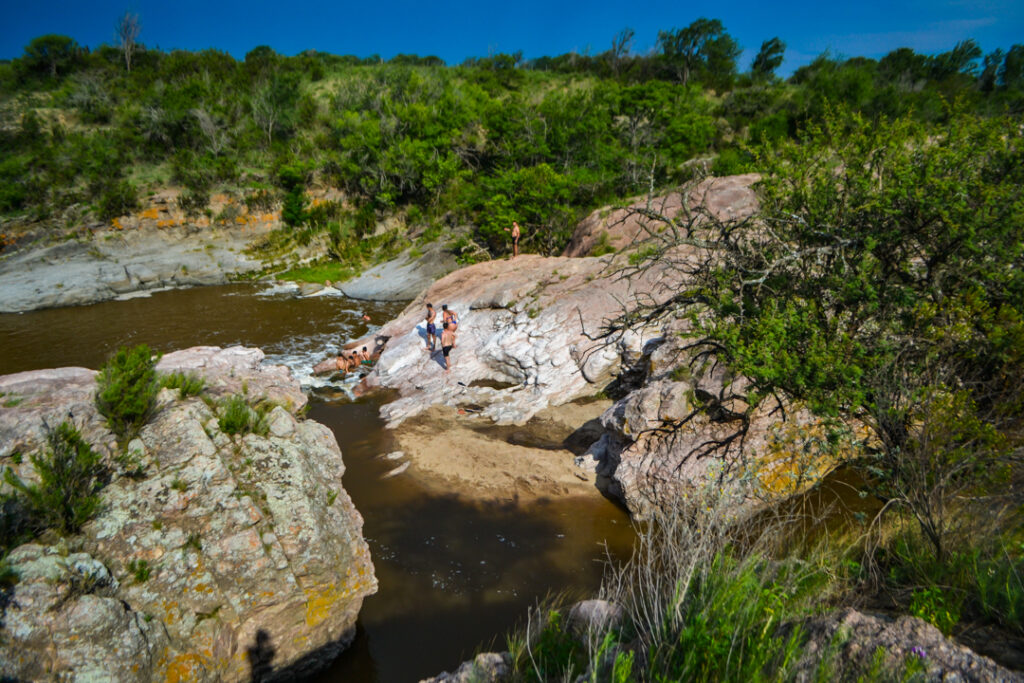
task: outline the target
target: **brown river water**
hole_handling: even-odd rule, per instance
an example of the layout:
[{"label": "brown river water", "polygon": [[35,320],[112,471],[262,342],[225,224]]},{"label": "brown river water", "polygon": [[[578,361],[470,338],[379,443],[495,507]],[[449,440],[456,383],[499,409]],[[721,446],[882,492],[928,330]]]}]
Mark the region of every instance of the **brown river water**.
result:
[{"label": "brown river water", "polygon": [[365,520],[364,529],[380,584],[378,594],[364,601],[354,644],[313,681],[374,681],[404,683],[453,669],[478,651],[505,650],[505,634],[539,601],[552,594],[590,595],[599,585],[607,554],[621,558],[628,554],[635,536],[628,517],[618,506],[601,498],[541,501],[525,505],[471,504],[426,492],[409,479],[381,477],[393,466],[379,456],[389,452],[389,436],[378,417],[381,398],[350,400],[346,387],[329,386],[309,376],[310,367],[343,340],[357,338],[396,315],[404,306],[355,301],[341,297],[297,297],[294,289],[257,283],[157,292],[150,297],[18,314],[0,314],[0,374],[62,366],[97,368],[120,346],[146,343],[156,351],[167,352],[198,345],[228,346],[238,344],[263,348],[268,362],[286,364],[309,390],[312,405],[308,416],[333,429],[347,464],[343,483]]}]

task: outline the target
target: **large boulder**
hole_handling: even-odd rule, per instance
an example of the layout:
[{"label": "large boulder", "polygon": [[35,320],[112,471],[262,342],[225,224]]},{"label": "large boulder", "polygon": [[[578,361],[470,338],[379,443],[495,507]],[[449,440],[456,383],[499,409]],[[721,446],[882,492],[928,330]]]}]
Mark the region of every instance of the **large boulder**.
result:
[{"label": "large boulder", "polygon": [[[396,389],[401,396],[381,410],[391,428],[434,404],[471,407],[500,424],[522,424],[549,405],[558,405],[601,391],[624,360],[639,357],[644,331],[602,339],[597,338],[606,322],[622,313],[627,302],[640,298],[656,300],[674,295],[672,275],[657,268],[631,278],[619,277],[621,264],[608,258],[570,259],[525,255],[518,258],[481,263],[450,273],[418,296],[397,318],[380,329],[377,340],[388,340],[375,369],[365,380],[364,388],[382,387]],[[439,341],[434,355],[428,351],[424,316],[427,301],[438,310],[437,324],[440,329],[442,303],[459,314],[457,345],[451,354],[452,371],[444,371]],[[355,345],[372,345],[372,340],[361,340]]]},{"label": "large boulder", "polygon": [[757,212],[759,204],[752,186],[760,179],[759,173],[719,178],[707,178],[685,192],[675,192],[662,196],[639,200],[620,208],[606,207],[596,210],[579,223],[562,256],[575,257],[589,256],[602,246],[612,250],[620,250],[639,243],[658,232],[663,225],[645,214],[652,213],[671,219],[681,218],[684,206],[690,211],[712,216],[721,221],[745,219]]},{"label": "large boulder", "polygon": [[[102,456],[113,476],[102,492],[103,510],[76,535],[53,545],[48,535],[11,553],[9,563],[22,579],[9,593],[0,639],[0,676],[37,680],[56,680],[93,671],[106,680],[246,680],[301,673],[332,661],[354,636],[356,618],[363,599],[377,588],[360,516],[341,484],[345,465],[331,430],[300,416],[306,399],[286,368],[263,365],[259,349],[201,347],[163,356],[160,370],[195,372],[207,380],[205,396],[182,399],[172,389],[160,392],[157,413],[136,439],[121,449],[93,407],[94,372],[79,368],[21,373],[0,378],[0,390],[13,406],[0,411],[0,463],[27,480],[36,478],[28,456],[43,449],[44,427],[69,418]],[[234,394],[242,395],[265,412],[266,429],[243,435],[225,434],[218,421],[219,400]]]},{"label": "large boulder", "polygon": [[411,249],[405,251],[396,258],[372,267],[357,277],[336,285],[341,292],[352,299],[380,301],[406,301],[414,298],[437,279],[455,270],[458,266],[453,255],[446,250],[441,242],[435,242],[425,246],[421,254],[415,255]]},{"label": "large boulder", "polygon": [[753,510],[766,501],[781,499],[802,491],[818,481],[846,456],[854,441],[869,436],[862,424],[851,424],[840,430],[816,417],[799,404],[770,397],[752,408],[747,402],[750,386],[745,377],[732,375],[715,356],[693,351],[681,330],[689,325],[682,319],[666,327],[662,337],[650,341],[638,366],[643,367],[643,381],[604,412],[600,419],[605,431],[577,462],[580,467],[596,473],[600,486],[623,501],[634,517],[641,518],[666,501],[684,497],[712,483],[722,487],[724,494],[735,496],[735,511]]}]

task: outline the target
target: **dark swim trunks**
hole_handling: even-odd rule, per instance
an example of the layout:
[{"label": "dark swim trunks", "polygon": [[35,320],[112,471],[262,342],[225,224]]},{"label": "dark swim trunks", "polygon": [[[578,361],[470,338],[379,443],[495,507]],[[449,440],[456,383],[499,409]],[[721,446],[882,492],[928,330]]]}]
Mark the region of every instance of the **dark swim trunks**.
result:
[{"label": "dark swim trunks", "polygon": [[435,323],[432,323],[428,322],[426,328],[427,334],[430,335],[435,335],[436,337],[436,328],[434,324]]},{"label": "dark swim trunks", "polygon": [[442,350],[443,354],[446,358],[448,357],[453,347],[451,346],[442,346]]}]

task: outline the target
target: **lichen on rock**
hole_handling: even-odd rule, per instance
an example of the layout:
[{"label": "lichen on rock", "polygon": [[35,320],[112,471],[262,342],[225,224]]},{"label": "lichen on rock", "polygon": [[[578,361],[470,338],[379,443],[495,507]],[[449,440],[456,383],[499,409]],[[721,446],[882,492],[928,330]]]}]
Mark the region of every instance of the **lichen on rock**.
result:
[{"label": "lichen on rock", "polygon": [[[246,680],[258,665],[264,673],[283,667],[313,668],[331,661],[352,638],[361,601],[377,589],[367,545],[361,534],[362,520],[342,486],[343,458],[330,429],[298,416],[306,399],[286,368],[262,365],[263,353],[256,349],[201,347],[164,355],[159,370],[196,372],[206,380],[206,396],[180,400],[175,391],[161,391],[157,415],[126,448],[138,469],[132,476],[114,476],[103,492],[103,512],[57,548],[31,544],[12,551],[8,563],[22,578],[8,597],[0,645],[0,675],[52,681],[69,672],[89,672],[93,662],[116,662],[105,669],[106,680]],[[41,422],[71,415],[88,441],[102,445],[112,473],[122,452],[92,408],[92,371],[68,369],[2,377],[0,386],[17,388],[24,402],[0,414],[0,461],[25,473],[28,457],[15,466],[12,443],[25,455],[41,448]],[[270,405],[267,434],[226,435],[218,428],[217,400],[235,394]]]}]

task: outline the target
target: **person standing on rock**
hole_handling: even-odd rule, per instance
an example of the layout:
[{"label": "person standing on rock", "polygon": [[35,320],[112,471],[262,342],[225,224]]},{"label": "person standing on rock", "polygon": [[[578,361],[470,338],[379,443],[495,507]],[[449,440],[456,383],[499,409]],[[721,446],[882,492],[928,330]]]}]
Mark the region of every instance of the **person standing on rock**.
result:
[{"label": "person standing on rock", "polygon": [[445,363],[445,371],[448,372],[451,366],[451,361],[448,359],[455,342],[455,335],[448,322],[444,322],[441,338],[442,351]]},{"label": "person standing on rock", "polygon": [[431,352],[434,352],[436,347],[436,328],[434,322],[436,316],[436,312],[431,303],[427,303],[426,324],[426,329],[428,345],[427,349]]},{"label": "person standing on rock", "polygon": [[[511,235],[513,243],[513,254],[512,258],[518,257],[518,244],[520,237],[520,228],[517,222],[513,220],[513,224],[511,230]],[[506,227],[505,230],[507,232],[510,230]]]},{"label": "person standing on rock", "polygon": [[453,348],[457,345],[455,341],[458,325],[458,315],[453,311],[449,310],[447,304],[442,304],[442,321],[448,325],[452,333],[453,341]]}]

